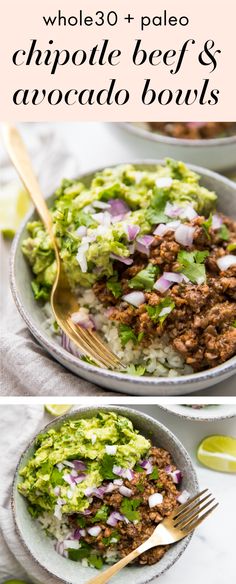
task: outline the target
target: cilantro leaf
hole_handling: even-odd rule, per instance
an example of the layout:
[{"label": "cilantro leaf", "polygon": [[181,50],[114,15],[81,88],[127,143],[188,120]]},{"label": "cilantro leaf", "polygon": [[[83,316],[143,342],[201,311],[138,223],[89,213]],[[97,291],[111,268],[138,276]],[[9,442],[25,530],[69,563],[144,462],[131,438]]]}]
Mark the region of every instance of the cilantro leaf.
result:
[{"label": "cilantro leaf", "polygon": [[153,306],[147,305],[146,308],[147,311],[149,316],[154,323],[158,323],[162,324],[175,307],[175,303],[170,297],[166,297],[158,303],[158,305]]},{"label": "cilantro leaf", "polygon": [[115,298],[119,298],[122,294],[122,287],[119,281],[118,280],[118,276],[117,271],[112,277],[108,279],[106,285],[108,290],[110,290]]},{"label": "cilantro leaf", "polygon": [[88,559],[89,565],[99,570],[103,567],[103,562],[102,557],[96,554],[92,553]]},{"label": "cilantro leaf", "polygon": [[169,198],[168,194],[161,189],[160,188],[156,188],[154,192],[154,195],[150,206],[147,211],[146,216],[147,220],[152,224],[163,223],[168,223],[170,218],[166,216],[164,212],[167,203]]},{"label": "cilantro leaf", "polygon": [[139,365],[138,365],[131,364],[126,367],[126,372],[131,375],[136,376],[140,376],[144,375],[146,370],[145,366]]},{"label": "cilantro leaf", "polygon": [[83,541],[81,541],[80,544],[80,548],[78,549],[68,549],[68,558],[74,561],[79,561],[85,558],[89,558],[91,552],[91,548],[90,545]]},{"label": "cilantro leaf", "polygon": [[115,474],[113,472],[113,467],[116,463],[116,459],[115,456],[107,454],[104,454],[103,458],[101,462],[100,471],[103,478],[104,479],[112,479],[117,478]]},{"label": "cilantro leaf", "polygon": [[159,268],[158,267],[153,265],[154,264],[148,264],[148,266],[144,269],[139,272],[131,279],[129,283],[129,287],[132,288],[150,290],[153,288]]},{"label": "cilantro leaf", "polygon": [[211,213],[208,218],[207,220],[202,223],[202,226],[206,233],[209,239],[209,231],[212,226],[213,216],[212,218],[212,213]]},{"label": "cilantro leaf", "polygon": [[157,480],[159,477],[159,472],[157,467],[154,467],[153,471],[152,472],[149,476],[149,479],[152,480]]},{"label": "cilantro leaf", "polygon": [[235,329],[236,327],[236,319],[235,321],[233,321],[232,325]]},{"label": "cilantro leaf", "polygon": [[140,482],[136,484],[136,489],[139,491],[137,492],[143,493],[145,489],[143,484],[141,483],[143,482]]},{"label": "cilantro leaf", "polygon": [[102,543],[107,547],[113,544],[114,543],[118,542],[120,540],[121,536],[118,531],[114,530],[110,535],[110,536],[102,538]]},{"label": "cilantro leaf", "polygon": [[79,516],[76,518],[76,522],[80,528],[84,528],[86,525],[86,521],[85,517],[81,516]]},{"label": "cilantro leaf", "polygon": [[136,344],[141,341],[144,335],[145,334],[141,332],[138,336],[134,333],[133,329],[127,325],[122,323],[119,327],[119,336],[123,347],[131,340],[135,344]]},{"label": "cilantro leaf", "polygon": [[229,234],[230,236],[228,228],[223,224],[220,229],[218,234],[221,239],[225,241],[228,241],[229,239]]},{"label": "cilantro leaf", "polygon": [[141,499],[132,499],[124,498],[121,504],[120,510],[123,515],[130,521],[140,521],[141,517],[138,511],[137,510],[141,503]]},{"label": "cilantro leaf", "polygon": [[100,508],[97,512],[95,516],[91,519],[91,522],[94,523],[101,521],[106,521],[107,517],[108,519],[109,511],[109,507],[106,505],[104,505],[100,507]]},{"label": "cilantro leaf", "polygon": [[192,283],[201,284],[206,281],[206,272],[204,263],[205,259],[209,256],[209,251],[205,250],[206,251],[200,251],[196,250],[192,252],[180,251],[178,254],[178,261],[180,265],[180,270]]}]

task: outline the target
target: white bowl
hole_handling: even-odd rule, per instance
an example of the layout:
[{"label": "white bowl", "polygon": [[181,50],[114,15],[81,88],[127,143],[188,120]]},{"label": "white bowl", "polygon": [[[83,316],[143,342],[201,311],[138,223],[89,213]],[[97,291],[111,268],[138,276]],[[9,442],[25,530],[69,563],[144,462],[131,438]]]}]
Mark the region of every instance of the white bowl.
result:
[{"label": "white bowl", "polygon": [[[30,284],[32,277],[30,268],[21,251],[21,243],[27,236],[26,224],[37,216],[31,212],[25,220],[18,233],[13,244],[11,258],[11,273],[10,277],[12,293],[18,309],[32,333],[51,355],[63,365],[79,376],[108,389],[132,395],[181,395],[207,388],[224,380],[236,373],[236,356],[230,359],[224,363],[211,369],[188,375],[170,378],[164,377],[138,377],[118,372],[114,372],[91,365],[73,356],[59,345],[49,330],[45,330],[45,318],[41,307],[34,299]],[[215,190],[219,194],[218,208],[228,214],[230,209],[230,216],[236,218],[236,184],[222,176],[205,169],[189,165],[192,169],[201,175],[201,183],[211,190]],[[151,168],[164,161],[147,160],[133,163],[137,169]],[[89,183],[93,175],[97,170],[78,176],[79,180]],[[69,395],[70,388],[65,388],[65,394]],[[53,197],[48,198],[48,205],[52,203]]]},{"label": "white bowl", "polygon": [[189,405],[174,404],[162,405],[158,404],[158,408],[159,407],[167,412],[188,420],[202,421],[211,422],[209,421],[222,420],[236,418],[236,405],[221,404],[215,405],[211,405],[207,404],[204,408],[199,409],[195,409]]},{"label": "white bowl", "polygon": [[[34,452],[34,438],[23,453],[16,470],[13,487],[12,500],[12,510],[19,537],[31,556],[45,569],[45,576],[49,573],[54,575],[59,583],[84,584],[91,578],[96,576],[98,572],[90,568],[85,568],[80,564],[71,561],[58,555],[54,549],[52,542],[42,531],[38,525],[32,518],[27,509],[27,502],[18,492],[17,485],[20,480],[19,472],[25,465]],[[153,445],[158,445],[169,451],[177,467],[183,471],[183,486],[192,496],[199,491],[198,480],[191,460],[187,452],[179,440],[171,431],[156,420],[141,412],[135,411],[128,407],[110,406],[103,406],[99,408],[93,407],[82,408],[78,410],[51,422],[43,431],[60,426],[65,420],[73,418],[91,417],[99,411],[114,411],[119,414],[128,417],[133,423],[135,428],[152,441]],[[153,566],[130,566],[121,571],[112,581],[116,584],[123,584],[128,577],[130,584],[146,584],[162,574],[179,559],[190,541],[191,535],[170,547],[161,560]]]},{"label": "white bowl", "polygon": [[204,140],[193,140],[173,138],[149,131],[142,127],[133,123],[112,123],[112,130],[118,134],[122,140],[125,140],[127,146],[130,146],[130,151],[135,157],[146,158],[165,158],[165,157],[178,159],[188,163],[204,166],[210,169],[220,171],[234,169],[236,166],[236,136]]}]

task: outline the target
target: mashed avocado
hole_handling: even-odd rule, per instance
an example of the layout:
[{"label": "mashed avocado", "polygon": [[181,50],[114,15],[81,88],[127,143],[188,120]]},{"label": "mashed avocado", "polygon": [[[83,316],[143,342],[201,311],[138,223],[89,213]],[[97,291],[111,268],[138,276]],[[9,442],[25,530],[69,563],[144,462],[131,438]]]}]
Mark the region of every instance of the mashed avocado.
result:
[{"label": "mashed avocado", "polygon": [[[126,259],[133,254],[128,235],[128,227],[135,225],[139,227],[139,236],[153,233],[154,226],[161,222],[166,222],[170,220],[163,214],[167,201],[181,205],[191,203],[197,212],[208,216],[215,206],[216,194],[199,185],[199,176],[188,168],[181,162],[167,159],[165,165],[156,167],[149,171],[136,170],[132,165],[120,166],[102,171],[96,175],[89,186],[77,181],[64,180],[55,194],[55,202],[51,211],[55,233],[63,262],[72,288],[78,286],[91,287],[95,281],[104,277],[108,278],[113,275],[113,255]],[[32,283],[33,291],[36,299],[47,300],[55,277],[56,267],[52,245],[40,221],[34,221],[27,225],[29,237],[23,241],[22,250],[29,262],[35,277]],[[120,212],[114,211],[114,205],[118,205]]]},{"label": "mashed avocado", "polygon": [[[114,413],[101,413],[89,419],[72,419],[63,423],[58,430],[51,429],[47,432],[38,436],[34,454],[20,473],[22,480],[18,486],[19,492],[27,498],[30,504],[30,510],[33,515],[39,514],[42,510],[53,511],[58,504],[58,492],[62,503],[59,512],[66,514],[82,511],[89,507],[89,498],[86,489],[99,487],[104,481],[118,478],[113,471],[114,466],[130,469],[149,451],[151,445],[149,441],[135,430],[130,420]],[[115,453],[109,453],[113,445]]]}]

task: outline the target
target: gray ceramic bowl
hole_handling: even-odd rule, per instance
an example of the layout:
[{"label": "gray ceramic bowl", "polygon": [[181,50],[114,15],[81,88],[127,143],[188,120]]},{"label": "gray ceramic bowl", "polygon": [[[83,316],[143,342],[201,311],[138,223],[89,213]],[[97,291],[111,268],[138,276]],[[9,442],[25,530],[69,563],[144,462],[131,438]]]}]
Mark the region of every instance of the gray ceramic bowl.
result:
[{"label": "gray ceramic bowl", "polygon": [[113,131],[120,134],[122,140],[124,140],[124,133],[126,142],[130,147],[130,151],[134,153],[134,156],[163,158],[168,156],[185,162],[207,167],[207,168],[219,171],[227,170],[235,168],[236,164],[236,136],[204,140],[195,140],[179,139],[166,136],[150,131],[140,124],[130,123],[121,123],[119,124],[113,124]]},{"label": "gray ceramic bowl", "polygon": [[[45,330],[43,313],[39,304],[35,302],[31,289],[30,283],[32,276],[30,268],[21,251],[21,243],[27,235],[26,225],[29,220],[33,220],[37,216],[31,212],[24,222],[13,244],[11,258],[11,289],[18,309],[32,333],[37,339],[55,359],[79,376],[108,389],[132,395],[181,395],[186,394],[209,387],[222,381],[231,376],[236,370],[236,357],[232,358],[223,364],[209,370],[189,375],[172,378],[136,377],[129,375],[98,368],[78,359],[60,347],[54,337],[50,336],[50,332]],[[211,190],[215,190],[219,196],[218,208],[236,219],[236,184],[222,176],[205,169],[191,165],[190,167],[201,175],[201,183]],[[149,168],[163,161],[146,161],[133,163],[137,169]],[[79,176],[79,180],[89,183],[96,170]],[[48,204],[52,203],[54,197],[49,197]],[[69,387],[65,389],[65,394],[69,394]]]},{"label": "gray ceramic bowl", "polygon": [[164,410],[169,413],[185,419],[190,420],[210,422],[228,419],[236,418],[236,404],[234,405],[223,404],[213,405],[207,404],[206,407],[199,409],[191,408],[190,404],[186,405],[174,404],[162,405],[158,404],[158,407]]},{"label": "gray ceramic bowl", "polygon": [[[19,480],[19,471],[27,462],[34,450],[34,440],[32,440],[20,459],[15,475],[12,496],[12,506],[15,523],[21,540],[31,556],[48,572],[59,578],[61,582],[69,582],[73,584],[84,583],[97,574],[93,569],[84,567],[60,556],[55,552],[51,540],[45,535],[37,524],[28,513],[26,501],[18,492],[17,487]],[[154,445],[158,445],[169,451],[177,467],[183,471],[183,488],[193,495],[197,492],[199,487],[195,471],[188,453],[176,437],[164,426],[156,420],[140,412],[135,411],[127,407],[116,407],[104,406],[99,409],[95,407],[85,407],[51,422],[46,429],[59,427],[66,419],[71,418],[91,417],[99,411],[114,411],[129,418],[140,432],[151,440]],[[191,535],[172,546],[158,563],[152,566],[131,566],[126,568],[114,578],[114,584],[121,584],[128,578],[130,584],[146,584],[167,570],[182,554],[190,541]]]}]

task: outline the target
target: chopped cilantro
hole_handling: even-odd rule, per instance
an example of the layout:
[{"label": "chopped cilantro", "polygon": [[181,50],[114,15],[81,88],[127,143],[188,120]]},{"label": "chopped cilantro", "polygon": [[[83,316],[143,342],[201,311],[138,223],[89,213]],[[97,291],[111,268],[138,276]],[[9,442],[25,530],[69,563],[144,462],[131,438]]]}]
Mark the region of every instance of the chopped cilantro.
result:
[{"label": "chopped cilantro", "polygon": [[232,325],[235,329],[236,327],[236,319],[235,321],[233,321]]},{"label": "chopped cilantro", "polygon": [[157,272],[158,274],[159,270],[158,266],[154,266],[153,264],[148,264],[148,266],[144,269],[139,272],[130,280],[129,285],[130,288],[135,288],[140,289],[151,290],[153,287],[156,280]]},{"label": "chopped cilantro", "polygon": [[146,370],[145,366],[139,365],[137,365],[131,364],[127,366],[126,371],[129,374],[135,376],[140,376],[144,375]]},{"label": "chopped cilantro", "polygon": [[140,472],[144,472],[144,470],[142,466],[137,463],[135,466],[134,470],[137,472],[142,473]]},{"label": "chopped cilantro", "polygon": [[91,553],[91,549],[90,545],[83,541],[80,541],[80,548],[78,549],[68,549],[68,558],[74,561],[80,561],[85,558],[87,558],[88,559]]},{"label": "chopped cilantro", "polygon": [[157,486],[160,490],[161,489],[163,488],[163,483],[159,482],[158,481]]},{"label": "chopped cilantro", "polygon": [[118,280],[118,274],[116,271],[115,273],[112,277],[108,279],[106,285],[108,290],[110,290],[115,298],[119,298],[122,294],[122,287],[119,281]]},{"label": "chopped cilantro", "polygon": [[85,527],[86,525],[86,521],[85,517],[81,516],[78,516],[76,519],[76,521],[78,525],[81,529]]},{"label": "chopped cilantro", "polygon": [[230,236],[228,228],[223,224],[220,229],[218,234],[221,239],[225,241],[228,241],[229,239],[229,234]]},{"label": "chopped cilantro", "polygon": [[202,223],[202,226],[206,233],[209,239],[209,231],[212,226],[212,221],[213,219],[212,214],[210,214],[208,219]]},{"label": "chopped cilantro", "polygon": [[154,194],[151,204],[147,211],[146,216],[147,220],[152,224],[164,223],[168,223],[169,219],[165,214],[164,211],[169,198],[168,193],[164,192],[163,189],[157,188],[156,187]]},{"label": "chopped cilantro", "polygon": [[178,254],[178,261],[180,265],[180,270],[192,283],[201,284],[206,281],[206,272],[204,263],[205,259],[209,256],[209,251],[205,250],[206,251],[198,251],[196,250],[192,252],[180,251]]},{"label": "chopped cilantro", "polygon": [[88,561],[89,565],[94,567],[95,568],[99,570],[103,567],[103,562],[102,557],[96,554],[92,553],[88,559]]},{"label": "chopped cilantro", "polygon": [[141,483],[143,482],[140,482],[136,484],[136,489],[139,491],[137,492],[143,493],[145,489],[143,484]]},{"label": "chopped cilantro", "polygon": [[116,459],[115,456],[107,454],[104,454],[103,458],[101,462],[100,471],[103,478],[104,479],[112,479],[117,478],[115,474],[113,472],[113,467],[116,463]]},{"label": "chopped cilantro", "polygon": [[91,519],[91,522],[94,523],[101,521],[106,521],[107,517],[108,519],[109,511],[109,507],[106,505],[104,505],[100,507],[100,508],[97,512],[95,516]]},{"label": "chopped cilantro", "polygon": [[38,518],[42,511],[41,507],[36,505],[28,505],[27,509],[30,515],[34,518]]},{"label": "chopped cilantro", "polygon": [[[162,300],[156,305],[154,306],[146,305],[146,309],[151,320],[155,323],[160,322],[158,323],[162,324],[170,313],[175,308],[175,304],[173,300],[169,297],[167,297]],[[168,311],[168,312],[163,310],[166,308],[170,309]],[[162,311],[164,311],[163,315]]]},{"label": "chopped cilantro", "polygon": [[107,547],[111,545],[114,543],[118,542],[120,540],[121,536],[118,531],[114,530],[111,534],[110,536],[102,538],[102,543]]},{"label": "chopped cilantro", "polygon": [[145,334],[141,332],[138,336],[136,335],[131,327],[127,325],[122,323],[119,327],[119,335],[123,348],[130,340],[135,344],[136,344],[141,341],[144,335]]},{"label": "chopped cilantro", "polygon": [[132,499],[124,498],[121,504],[120,510],[123,515],[130,521],[140,521],[141,517],[138,511],[137,510],[141,503],[141,499]]},{"label": "chopped cilantro", "polygon": [[154,467],[153,471],[152,472],[149,476],[149,479],[152,480],[157,480],[159,477],[159,472],[157,468],[158,467]]}]

